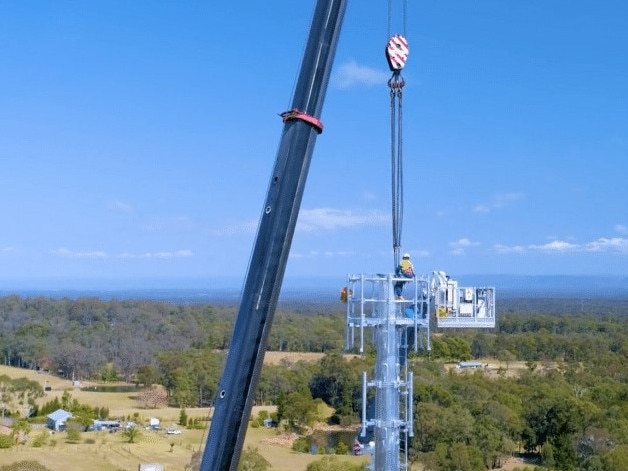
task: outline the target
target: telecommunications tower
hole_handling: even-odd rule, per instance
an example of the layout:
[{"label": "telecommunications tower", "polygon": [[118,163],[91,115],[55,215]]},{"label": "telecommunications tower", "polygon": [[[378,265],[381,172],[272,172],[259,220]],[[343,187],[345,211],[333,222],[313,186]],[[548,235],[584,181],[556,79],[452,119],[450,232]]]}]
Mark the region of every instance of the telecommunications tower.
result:
[{"label": "telecommunications tower", "polygon": [[[342,300],[346,302],[346,349],[364,353],[366,340],[365,333],[367,329],[371,332],[372,346],[376,352],[376,362],[373,377],[369,379],[365,371],[362,376],[362,418],[360,442],[367,442],[362,448],[372,455],[368,469],[375,471],[396,471],[408,469],[408,440],[414,435],[413,404],[413,372],[408,368],[408,349],[431,351],[430,328],[490,328],[495,326],[495,289],[491,287],[462,287],[442,271],[434,271],[430,275],[406,277],[399,271],[401,242],[401,224],[403,213],[402,118],[402,93],[405,80],[400,76],[408,55],[408,43],[403,35],[391,36],[386,52],[392,76],[388,82],[391,100],[391,149],[393,245],[395,273],[349,275],[347,285],[342,292]],[[369,391],[374,389],[374,399],[370,399]],[[399,287],[403,285],[403,296],[399,295]]]}]

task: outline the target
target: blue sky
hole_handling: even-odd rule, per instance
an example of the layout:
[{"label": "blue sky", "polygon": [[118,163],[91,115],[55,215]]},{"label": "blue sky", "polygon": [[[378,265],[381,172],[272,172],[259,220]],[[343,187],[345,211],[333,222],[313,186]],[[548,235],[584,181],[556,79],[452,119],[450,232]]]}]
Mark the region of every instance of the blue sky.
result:
[{"label": "blue sky", "polygon": [[[278,114],[289,107],[314,6],[314,1],[276,0],[272,2],[50,1],[0,2],[0,253],[0,282],[33,286],[51,281],[98,280],[192,279],[220,276],[240,278],[245,274],[282,128]],[[404,148],[405,208],[402,241],[420,274],[440,268],[452,274],[527,274],[628,275],[628,28],[628,4],[622,1],[429,1],[408,1],[407,27],[410,55],[404,74]],[[383,52],[388,36],[387,1],[350,1],[322,114],[325,129],[316,146],[285,277],[344,277],[346,273],[392,271],[388,71]],[[401,29],[400,14],[393,12],[393,34]]]}]

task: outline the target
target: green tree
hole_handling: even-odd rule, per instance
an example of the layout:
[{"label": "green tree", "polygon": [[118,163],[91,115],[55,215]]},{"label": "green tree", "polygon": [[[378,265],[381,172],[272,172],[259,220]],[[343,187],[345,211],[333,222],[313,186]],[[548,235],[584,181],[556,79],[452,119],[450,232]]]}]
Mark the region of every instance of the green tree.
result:
[{"label": "green tree", "polygon": [[270,463],[260,454],[258,449],[254,447],[248,447],[242,451],[238,466],[238,471],[269,471],[272,469]]},{"label": "green tree", "polygon": [[433,358],[440,359],[448,360],[452,358],[451,352],[449,346],[445,340],[439,337],[433,337],[431,341],[432,349],[431,353]]},{"label": "green tree", "polygon": [[534,441],[534,447],[543,446],[546,442],[551,444],[556,467],[561,470],[569,470],[575,467],[577,459],[575,447],[575,434],[582,429],[583,414],[581,404],[569,396],[565,397],[559,391],[547,392],[546,398],[540,398],[528,404],[528,410],[525,415],[527,423],[531,430]]},{"label": "green tree", "polygon": [[197,401],[196,392],[191,378],[186,370],[180,369],[174,373],[174,384],[175,386],[171,396],[175,404],[181,407],[186,407],[193,406]]},{"label": "green tree", "polygon": [[584,460],[582,467],[584,471],[604,471],[604,465],[600,456],[596,455],[588,457]]},{"label": "green tree", "polygon": [[426,452],[434,450],[437,444],[443,443],[449,446],[455,443],[466,443],[473,435],[473,418],[470,413],[459,405],[447,408],[441,407],[435,404],[425,404],[421,403],[418,407],[416,418],[415,420],[421,425],[418,431],[415,430],[414,445],[419,451]]},{"label": "green tree", "polygon": [[497,467],[501,457],[508,450],[504,450],[504,438],[500,427],[492,422],[488,417],[484,416],[477,419],[474,425],[474,431],[475,442],[481,451],[484,464],[489,470]]},{"label": "green tree", "polygon": [[140,436],[140,431],[139,427],[133,426],[125,429],[122,433],[123,437],[127,440],[128,443],[135,443],[135,442]]},{"label": "green tree", "polygon": [[449,354],[451,359],[459,361],[463,361],[471,359],[472,357],[471,345],[463,338],[457,337],[445,336],[444,340],[448,348]]},{"label": "green tree", "polygon": [[62,408],[61,403],[58,397],[54,396],[56,397],[50,401],[47,402],[40,408],[39,413],[41,415],[47,415],[61,408]]},{"label": "green tree", "polygon": [[287,395],[286,400],[283,406],[283,417],[287,422],[289,429],[298,430],[305,426],[312,426],[318,417],[318,407],[316,401],[307,393],[299,393],[295,392]]},{"label": "green tree", "polygon": [[429,452],[425,453],[419,452],[411,456],[411,464],[418,462],[423,466],[423,471],[439,471],[442,469],[439,462],[439,459],[435,452]]},{"label": "green tree", "polygon": [[118,375],[114,365],[111,363],[107,363],[102,369],[100,373],[100,377],[101,381],[106,382],[114,382],[118,381]]},{"label": "green tree", "polygon": [[484,471],[486,468],[482,459],[481,452],[476,448],[467,446],[462,443],[454,443],[449,450],[449,462],[452,470],[461,471]]},{"label": "green tree", "polygon": [[279,394],[276,401],[277,409],[275,416],[276,414],[276,419],[279,424],[283,421],[285,415],[285,411],[287,400],[287,394],[282,391]]},{"label": "green tree", "polygon": [[32,446],[37,448],[41,447],[46,444],[49,437],[49,431],[45,430],[43,430],[33,439]]},{"label": "green tree", "polygon": [[183,407],[180,411],[178,424],[185,427],[186,425],[187,427],[188,420],[188,416],[184,408]]},{"label": "green tree", "polygon": [[319,369],[319,365],[302,362],[292,363],[284,362],[280,365],[265,364],[262,370],[260,380],[256,393],[256,401],[261,404],[278,404],[281,396],[295,391],[302,392],[310,391],[315,398],[317,396],[311,392],[310,385],[311,379],[315,371]]},{"label": "green tree", "polygon": [[503,349],[505,350],[500,350],[498,353],[498,360],[506,364],[506,370],[510,369],[509,368],[510,363],[514,362],[516,360],[516,356],[511,352],[509,350]]},{"label": "green tree", "polygon": [[10,448],[15,444],[14,439],[12,436],[8,435],[0,434],[0,449],[6,449]]},{"label": "green tree", "polygon": [[360,395],[359,397],[360,386],[359,373],[353,364],[346,361],[343,356],[336,352],[332,352],[327,354],[320,362],[318,371],[313,375],[309,386],[312,397],[321,399],[336,410],[336,414],[341,417],[352,417],[359,409]]},{"label": "green tree", "polygon": [[67,430],[66,435],[66,441],[69,443],[79,443],[81,440],[81,433],[78,429],[74,428],[71,428]]},{"label": "green tree", "polygon": [[150,387],[155,384],[159,381],[159,374],[157,370],[153,366],[149,365],[142,365],[138,367],[135,377],[135,382],[137,386],[142,385],[145,387]]},{"label": "green tree", "polygon": [[28,379],[24,377],[14,379],[6,375],[0,375],[0,407],[2,407],[2,414],[13,411],[19,411],[20,415],[28,417],[35,409],[35,400],[43,396],[44,392],[42,386],[36,381]]},{"label": "green tree", "polygon": [[628,469],[628,444],[622,444],[618,445],[601,458],[604,465],[604,471],[624,471]]},{"label": "green tree", "polygon": [[349,446],[345,443],[341,441],[336,446],[333,452],[337,455],[345,455],[347,454],[349,450]]},{"label": "green tree", "polygon": [[183,352],[178,351],[164,352],[158,355],[159,370],[163,379],[163,384],[167,389],[171,405],[182,407],[198,406],[202,407],[208,405],[214,399],[223,361],[223,355],[210,350],[191,349]]},{"label": "green tree", "polygon": [[546,466],[551,468],[555,465],[554,452],[553,447],[550,442],[546,442],[541,448],[541,457],[542,463]]},{"label": "green tree", "polygon": [[17,443],[22,444],[26,443],[28,436],[31,431],[31,426],[29,422],[25,419],[18,419],[14,424],[11,432],[11,436]]}]

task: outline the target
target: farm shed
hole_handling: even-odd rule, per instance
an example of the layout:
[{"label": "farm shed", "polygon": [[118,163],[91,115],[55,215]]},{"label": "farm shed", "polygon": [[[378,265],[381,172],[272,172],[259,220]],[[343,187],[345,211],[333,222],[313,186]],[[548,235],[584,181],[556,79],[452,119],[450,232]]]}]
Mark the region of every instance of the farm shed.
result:
[{"label": "farm shed", "polygon": [[66,421],[73,416],[71,413],[62,409],[58,409],[47,416],[47,424],[48,428],[56,431],[65,430]]}]

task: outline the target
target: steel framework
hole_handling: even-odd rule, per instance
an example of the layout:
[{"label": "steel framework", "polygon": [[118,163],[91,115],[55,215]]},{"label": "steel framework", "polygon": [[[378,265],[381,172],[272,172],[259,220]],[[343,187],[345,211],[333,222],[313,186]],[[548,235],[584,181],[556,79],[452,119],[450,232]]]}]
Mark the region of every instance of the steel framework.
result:
[{"label": "steel framework", "polygon": [[[370,430],[373,434],[373,440],[364,448],[373,456],[368,468],[373,471],[396,471],[408,469],[408,442],[414,433],[413,416],[413,374],[408,367],[408,357],[409,349],[431,351],[431,324],[436,323],[440,327],[494,327],[495,318],[494,287],[474,288],[460,287],[442,272],[435,272],[429,277],[400,278],[392,274],[350,275],[344,293],[346,297],[346,349],[364,353],[366,341],[365,334],[366,329],[372,330],[372,344],[376,352],[374,376],[370,381],[363,372],[362,413],[362,424],[360,434],[363,442]],[[375,390],[372,418],[368,419],[368,388]],[[400,299],[394,294],[394,285],[403,282],[405,297]]]}]

